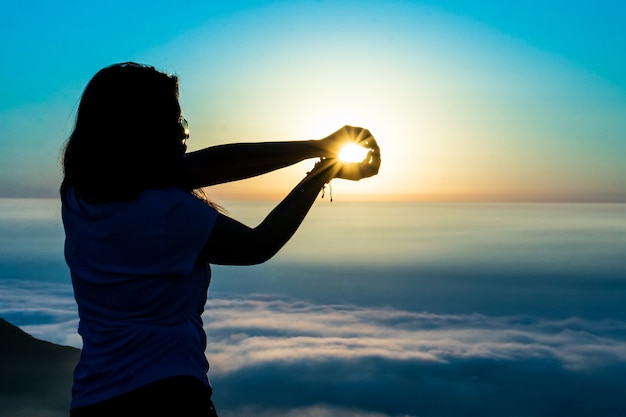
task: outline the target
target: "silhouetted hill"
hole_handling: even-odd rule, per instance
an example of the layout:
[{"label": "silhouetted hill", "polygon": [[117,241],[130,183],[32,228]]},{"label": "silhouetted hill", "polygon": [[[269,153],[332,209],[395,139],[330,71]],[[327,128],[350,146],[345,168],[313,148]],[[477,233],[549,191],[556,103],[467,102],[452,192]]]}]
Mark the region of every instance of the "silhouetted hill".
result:
[{"label": "silhouetted hill", "polygon": [[69,405],[71,396],[72,370],[78,359],[80,351],[75,348],[58,345],[34,338],[0,317],[0,417],[7,416],[17,417],[24,416],[39,416],[50,417],[60,415],[69,416]]}]

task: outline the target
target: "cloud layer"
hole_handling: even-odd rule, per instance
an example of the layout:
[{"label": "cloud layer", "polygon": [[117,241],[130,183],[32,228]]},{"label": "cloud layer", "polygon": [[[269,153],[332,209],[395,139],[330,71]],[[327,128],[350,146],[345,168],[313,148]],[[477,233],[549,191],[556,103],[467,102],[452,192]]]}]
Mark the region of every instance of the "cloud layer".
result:
[{"label": "cloud layer", "polygon": [[[361,417],[478,415],[483,416],[614,416],[626,414],[626,402],[621,398],[626,386],[626,322],[612,319],[594,320],[575,318],[551,319],[535,316],[491,316],[479,314],[437,314],[396,309],[339,304],[318,304],[275,295],[253,295],[246,297],[222,294],[210,298],[204,317],[215,402],[221,416],[357,416]],[[59,343],[80,346],[76,331],[77,320],[70,287],[41,283],[26,285],[22,282],[20,288],[11,290],[5,285],[0,286],[0,316],[30,324],[21,326],[35,336]]]},{"label": "cloud layer", "polygon": [[462,315],[441,315],[389,309],[338,305],[318,305],[267,296],[212,299],[204,318],[209,342],[207,354],[212,364],[211,373],[217,405],[225,406],[227,411],[237,408],[237,415],[253,415],[269,407],[275,415],[291,415],[294,408],[317,415],[341,415],[337,407],[351,415],[430,415],[434,416],[477,415],[487,416],[520,415],[618,415],[626,410],[626,404],[619,393],[626,388],[623,377],[626,366],[626,323],[613,320],[585,320],[574,318],[551,320],[527,316],[492,317],[478,314]]},{"label": "cloud layer", "polygon": [[277,361],[288,363],[332,358],[346,360],[374,357],[392,360],[414,360],[445,364],[458,359],[523,360],[531,358],[552,361],[569,370],[589,370],[610,366],[616,362],[626,362],[626,323],[612,320],[589,321],[573,318],[562,320],[541,320],[529,316],[507,317],[490,317],[478,314],[464,315],[440,315],[399,310],[338,305],[318,305],[289,300],[258,297],[252,298],[214,299],[209,302],[205,318],[211,356],[226,359],[217,361],[213,373],[228,373],[248,366]]}]

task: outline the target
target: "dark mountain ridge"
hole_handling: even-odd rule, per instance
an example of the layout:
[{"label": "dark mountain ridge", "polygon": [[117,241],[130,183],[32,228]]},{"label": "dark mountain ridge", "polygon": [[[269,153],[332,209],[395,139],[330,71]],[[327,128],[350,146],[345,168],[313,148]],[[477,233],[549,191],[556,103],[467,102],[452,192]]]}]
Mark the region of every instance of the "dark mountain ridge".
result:
[{"label": "dark mountain ridge", "polygon": [[0,317],[0,416],[45,416],[68,415],[71,396],[72,372],[80,354],[80,350],[72,347],[62,346],[35,338]]}]

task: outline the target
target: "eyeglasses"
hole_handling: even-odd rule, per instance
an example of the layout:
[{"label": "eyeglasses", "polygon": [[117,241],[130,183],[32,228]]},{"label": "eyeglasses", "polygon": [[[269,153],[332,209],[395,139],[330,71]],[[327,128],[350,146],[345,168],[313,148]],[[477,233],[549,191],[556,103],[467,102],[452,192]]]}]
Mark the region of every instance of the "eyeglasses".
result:
[{"label": "eyeglasses", "polygon": [[183,117],[181,115],[178,122],[180,126],[182,129],[182,142],[184,145],[186,141],[189,137],[189,128],[187,120]]}]

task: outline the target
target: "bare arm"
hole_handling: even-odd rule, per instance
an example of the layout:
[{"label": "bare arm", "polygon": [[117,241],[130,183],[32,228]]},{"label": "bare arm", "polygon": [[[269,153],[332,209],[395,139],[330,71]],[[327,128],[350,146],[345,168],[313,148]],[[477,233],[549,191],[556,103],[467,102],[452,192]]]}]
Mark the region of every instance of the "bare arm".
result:
[{"label": "bare arm", "polygon": [[334,159],[326,159],[317,164],[313,170],[279,203],[257,227],[251,228],[240,223],[220,213],[212,233],[204,248],[200,258],[204,262],[227,265],[249,265],[265,262],[278,252],[297,230],[324,185],[333,178],[344,178],[354,180],[376,175],[380,165],[380,153],[371,151],[366,160],[357,164],[343,164]]},{"label": "bare arm", "polygon": [[366,129],[348,126],[344,127],[323,139],[315,140],[248,143],[240,143],[214,146],[186,154],[184,165],[185,172],[191,188],[199,188],[249,178],[289,166],[306,159],[318,157],[335,157],[343,145],[349,142],[367,143],[368,139],[374,140]]},{"label": "bare arm", "polygon": [[192,188],[197,188],[239,180],[256,176],[288,166],[309,158],[319,157],[322,152],[314,139],[305,141],[270,142],[252,143],[240,143],[214,146],[186,154],[184,164],[186,174]]}]

